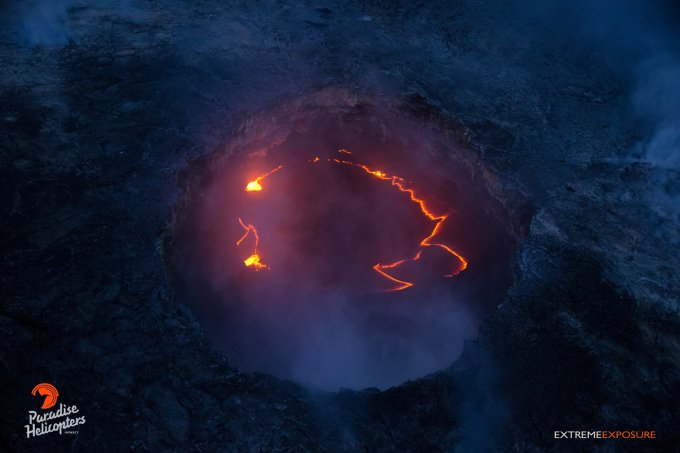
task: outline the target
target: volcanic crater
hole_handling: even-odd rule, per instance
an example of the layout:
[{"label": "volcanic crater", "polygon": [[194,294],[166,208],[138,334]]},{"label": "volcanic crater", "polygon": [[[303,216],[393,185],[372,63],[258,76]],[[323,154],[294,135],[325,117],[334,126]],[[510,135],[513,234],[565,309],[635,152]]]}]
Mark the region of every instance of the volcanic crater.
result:
[{"label": "volcanic crater", "polygon": [[234,125],[228,139],[213,152],[190,163],[180,176],[180,195],[164,246],[169,279],[179,299],[190,307],[226,358],[243,369],[268,373],[326,389],[377,387],[383,388],[436,371],[452,363],[461,352],[464,340],[475,337],[479,323],[497,307],[513,280],[513,256],[527,228],[526,208],[516,195],[506,193],[457,122],[416,97],[401,99],[361,94],[334,86],[280,101]]}]

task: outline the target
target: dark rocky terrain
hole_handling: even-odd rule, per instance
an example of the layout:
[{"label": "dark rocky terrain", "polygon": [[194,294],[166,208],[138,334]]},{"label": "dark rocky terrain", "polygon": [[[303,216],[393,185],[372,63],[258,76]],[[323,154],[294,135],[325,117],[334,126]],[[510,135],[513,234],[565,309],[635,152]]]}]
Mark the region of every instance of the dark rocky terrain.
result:
[{"label": "dark rocky terrain", "polygon": [[[544,16],[509,4],[471,1],[394,3],[377,1],[329,3],[147,1],[139,4],[69,3],[37,17],[20,5],[1,5],[0,186],[2,237],[0,241],[0,381],[3,390],[0,444],[3,450],[84,451],[559,451],[674,450],[680,443],[680,368],[678,170],[674,160],[654,160],[638,147],[654,136],[657,118],[634,107],[640,84],[633,63],[645,60],[647,49],[637,46],[615,54],[568,21],[560,28]],[[387,390],[321,392],[262,374],[241,372],[215,349],[189,310],[175,299],[164,275],[163,243],[178,194],[176,180],[189,161],[215,150],[239,120],[279,100],[329,86],[343,86],[352,92],[393,97],[423,113],[448,117],[489,167],[505,193],[526,200],[527,231],[515,261],[515,281],[502,305],[483,323],[478,337],[448,369]],[[30,390],[38,382],[54,383],[64,401],[78,405],[88,421],[77,434],[25,440],[26,412],[36,406]],[[658,439],[646,442],[554,440],[553,430],[656,429]]]}]

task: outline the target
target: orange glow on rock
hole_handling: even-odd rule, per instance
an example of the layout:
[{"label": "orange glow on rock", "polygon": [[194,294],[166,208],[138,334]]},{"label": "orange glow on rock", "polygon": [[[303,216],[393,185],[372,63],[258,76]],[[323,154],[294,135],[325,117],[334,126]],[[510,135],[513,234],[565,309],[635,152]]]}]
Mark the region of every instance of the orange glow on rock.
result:
[{"label": "orange glow on rock", "polygon": [[257,191],[262,191],[262,187],[260,183],[263,180],[267,177],[280,170],[284,166],[280,165],[267,173],[257,177],[255,180],[248,182],[244,190],[248,192]]}]

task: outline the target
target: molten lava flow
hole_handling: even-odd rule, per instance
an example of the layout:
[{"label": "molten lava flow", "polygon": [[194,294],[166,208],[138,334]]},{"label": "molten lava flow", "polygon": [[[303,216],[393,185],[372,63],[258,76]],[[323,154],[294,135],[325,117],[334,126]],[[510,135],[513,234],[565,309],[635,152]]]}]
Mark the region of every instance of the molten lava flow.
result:
[{"label": "molten lava flow", "polygon": [[[417,197],[414,190],[406,187],[406,181],[400,177],[388,175],[380,170],[374,170],[365,165],[334,158],[331,161],[341,164],[353,166],[357,167],[374,176],[382,180],[390,181],[392,186],[396,187],[401,191],[409,194],[411,201],[418,204],[423,214],[429,219],[436,222],[432,232],[419,243],[423,247],[439,247],[451,255],[455,256],[460,263],[458,267],[453,270],[451,274],[447,274],[446,277],[451,277],[466,269],[468,264],[467,260],[449,246],[441,243],[432,242],[439,232],[444,221],[448,218],[449,214],[437,215],[428,209],[425,200]],[[420,250],[412,259],[403,259],[393,263],[387,264],[375,264],[374,269],[382,275],[400,285],[392,289],[394,291],[406,289],[414,284],[412,283],[399,280],[384,271],[386,269],[393,269],[408,261],[414,261],[419,259],[421,255]]]},{"label": "molten lava flow", "polygon": [[280,165],[269,172],[258,177],[255,180],[248,182],[244,190],[248,192],[255,191],[262,191],[262,187],[260,183],[263,179],[280,170],[284,166]]},{"label": "molten lava flow", "polygon": [[[448,245],[435,241],[435,237],[439,234],[443,223],[449,216],[449,214],[436,215],[427,206],[425,200],[417,196],[414,189],[407,187],[407,181],[397,176],[391,176],[379,170],[374,170],[365,165],[332,157],[329,162],[356,167],[381,180],[388,181],[401,192],[408,193],[411,201],[417,204],[422,212],[429,220],[436,222],[430,234],[419,242],[420,247],[438,247],[456,258],[459,263],[447,277],[451,277],[466,269],[468,264],[467,260]],[[239,217],[239,222],[245,231],[244,235],[235,243],[238,247],[251,233],[254,238],[254,246],[249,257],[244,260],[245,267],[253,267],[257,271],[264,269],[270,270],[268,266],[262,262],[258,252],[259,236],[255,227],[250,224],[246,225]],[[412,282],[401,280],[388,273],[387,270],[394,269],[409,261],[415,261],[421,258],[422,250],[420,250],[411,258],[407,258],[387,264],[378,263],[372,268],[385,278],[397,284],[391,291],[399,291],[413,286]],[[278,167],[248,183],[245,190],[249,192],[254,191],[262,191],[261,181],[284,167],[280,164]],[[338,149],[339,153],[350,155],[353,153],[344,149]],[[320,161],[319,157],[315,157],[308,162],[315,163]]]},{"label": "molten lava flow", "polygon": [[249,224],[247,226],[240,217],[239,220],[240,225],[244,228],[245,232],[243,236],[236,242],[237,248],[251,233],[254,238],[254,246],[252,252],[250,256],[244,260],[245,267],[251,267],[257,271],[264,269],[270,269],[267,265],[261,262],[261,259],[258,253],[259,237],[257,230],[255,227]]},{"label": "molten lava flow", "polygon": [[383,269],[389,269],[394,268],[402,264],[408,260],[404,259],[394,263],[383,265],[379,263],[373,266],[373,269],[379,273],[384,277],[400,285],[388,291],[397,291],[405,289],[409,287],[413,286],[413,283],[405,281],[400,280],[386,273]]}]

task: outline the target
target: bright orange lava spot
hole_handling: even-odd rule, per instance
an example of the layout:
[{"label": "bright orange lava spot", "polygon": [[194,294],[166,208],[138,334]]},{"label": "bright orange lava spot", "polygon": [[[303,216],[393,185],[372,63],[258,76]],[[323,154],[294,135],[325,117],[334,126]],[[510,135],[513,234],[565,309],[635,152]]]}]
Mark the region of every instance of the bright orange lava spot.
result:
[{"label": "bright orange lava spot", "polygon": [[[451,247],[439,242],[435,242],[444,221],[448,218],[449,214],[438,215],[432,212],[424,199],[417,196],[414,189],[408,187],[405,179],[395,176],[391,176],[382,171],[372,169],[365,165],[349,161],[333,158],[329,162],[356,167],[377,178],[388,181],[400,191],[409,194],[410,200],[418,205],[421,211],[427,218],[435,223],[431,233],[419,242],[419,246],[424,247],[437,247],[456,258],[460,264],[444,277],[451,277],[458,274],[467,268],[468,264],[467,260]],[[387,291],[397,291],[412,287],[413,283],[396,278],[387,271],[398,267],[406,262],[420,259],[423,251],[419,250],[412,258],[407,258],[391,263],[386,264],[378,263],[374,265],[373,269],[385,278],[398,285]],[[239,217],[239,224],[244,228],[245,232],[236,244],[238,247],[250,234],[254,237],[255,242],[251,255],[243,262],[247,267],[251,267],[258,271],[262,269],[270,269],[267,265],[262,262],[258,253],[259,237],[258,233],[254,226],[245,224]],[[284,167],[280,165],[271,171],[249,182],[246,187],[246,191],[262,191],[260,181]],[[340,148],[337,152],[350,155],[351,152]],[[309,161],[316,164],[320,159],[316,157]]]},{"label": "bright orange lava spot", "polygon": [[258,180],[255,180],[248,183],[245,190],[248,191],[260,191],[262,190],[262,186],[260,185]]},{"label": "bright orange lava spot", "polygon": [[247,267],[254,266],[255,270],[267,267],[261,263],[259,255],[254,254],[249,257],[245,260],[244,259],[244,263]]},{"label": "bright orange lava spot", "polygon": [[280,170],[284,166],[280,165],[269,172],[258,177],[255,180],[248,182],[244,190],[248,192],[255,191],[262,191],[262,187],[260,183],[263,179]]},{"label": "bright orange lava spot", "polygon": [[251,267],[258,271],[262,269],[266,269],[269,270],[269,267],[265,264],[261,262],[261,259],[258,253],[259,239],[259,235],[256,228],[250,224],[246,225],[240,217],[238,220],[241,226],[245,231],[244,235],[235,243],[238,247],[248,236],[252,234],[254,238],[254,245],[252,254],[244,260],[245,267]]}]

